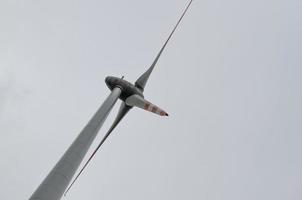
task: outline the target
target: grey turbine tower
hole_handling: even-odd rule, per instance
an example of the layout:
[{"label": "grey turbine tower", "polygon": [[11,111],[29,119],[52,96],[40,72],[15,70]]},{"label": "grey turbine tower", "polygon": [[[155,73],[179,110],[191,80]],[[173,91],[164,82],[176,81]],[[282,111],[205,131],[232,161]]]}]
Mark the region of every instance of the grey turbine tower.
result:
[{"label": "grey turbine tower", "polygon": [[162,116],[168,116],[168,114],[162,109],[146,100],[145,99],[143,93],[147,82],[159,58],[171,37],[191,4],[193,0],[190,0],[189,4],[188,4],[177,23],[164,44],[160,50],[150,68],[138,78],[134,84],[127,81],[122,78],[114,77],[110,76],[106,77],[105,81],[111,92],[107,98],[92,118],[64,154],[47,176],[32,195],[29,200],[59,200],[62,196],[88,150],[90,146],[107,117],[112,108],[118,99],[122,101],[117,115],[112,125],[100,143],[67,190],[68,191],[90,161],[100,147],[123,118],[133,107],[138,107]]}]

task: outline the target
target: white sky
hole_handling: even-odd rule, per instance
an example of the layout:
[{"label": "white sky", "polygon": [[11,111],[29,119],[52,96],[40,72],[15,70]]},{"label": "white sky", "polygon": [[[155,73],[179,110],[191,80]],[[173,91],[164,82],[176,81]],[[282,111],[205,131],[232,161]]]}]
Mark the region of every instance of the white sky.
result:
[{"label": "white sky", "polygon": [[[280,200],[288,199],[297,200],[302,198],[302,161],[301,157],[302,123],[301,57],[302,43],[302,0],[215,0],[207,1],[195,0],[186,16],[162,56],[146,87],[145,97],[164,109],[171,115],[166,119],[134,108],[108,140],[66,198],[74,200],[92,199],[104,199],[108,200],[125,199],[223,200],[265,200],[269,199]],[[156,0],[150,1],[134,0],[124,1],[120,0],[110,1],[82,0],[23,1],[1,0],[0,5],[0,152],[0,199],[28,199],[109,93],[104,81],[107,75],[122,76],[132,82],[149,66],[179,17],[187,2],[183,0]],[[117,110],[117,105],[102,129],[92,148],[96,146],[112,121]]]}]

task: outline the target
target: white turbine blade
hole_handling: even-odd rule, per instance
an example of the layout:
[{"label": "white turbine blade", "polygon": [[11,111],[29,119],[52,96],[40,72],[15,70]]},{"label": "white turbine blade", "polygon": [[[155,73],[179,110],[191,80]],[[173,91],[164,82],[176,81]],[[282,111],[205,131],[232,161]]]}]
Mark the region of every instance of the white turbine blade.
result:
[{"label": "white turbine blade", "polygon": [[64,192],[76,171],[90,146],[96,136],[99,129],[100,129],[112,108],[121,94],[121,89],[115,88],[107,98],[89,122],[75,140],[62,157],[44,180],[33,194],[29,200],[59,200],[62,196]]},{"label": "white turbine blade", "polygon": [[125,102],[127,106],[134,106],[143,109],[147,111],[152,112],[161,116],[168,116],[168,114],[162,109],[146,100],[142,97],[138,95],[133,95],[129,97],[128,97]]},{"label": "white turbine blade", "polygon": [[180,18],[172,31],[166,41],[157,55],[155,59],[152,64],[147,71],[140,76],[135,83],[135,85],[143,91],[148,80],[157,62],[165,48],[170,39],[177,28],[182,19],[190,6],[193,0],[190,0],[190,1],[186,8],[182,14]]}]

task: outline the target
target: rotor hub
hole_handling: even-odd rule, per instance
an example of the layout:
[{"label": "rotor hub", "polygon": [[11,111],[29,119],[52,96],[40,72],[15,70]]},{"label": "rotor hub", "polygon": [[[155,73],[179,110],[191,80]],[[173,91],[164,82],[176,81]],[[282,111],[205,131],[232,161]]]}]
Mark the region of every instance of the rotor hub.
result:
[{"label": "rotor hub", "polygon": [[127,81],[122,78],[115,77],[111,76],[107,76],[109,77],[106,77],[105,82],[109,89],[112,90],[117,87],[121,89],[122,90],[121,94],[119,98],[124,101],[130,96],[136,94],[142,97],[144,97],[142,91],[133,84]]}]

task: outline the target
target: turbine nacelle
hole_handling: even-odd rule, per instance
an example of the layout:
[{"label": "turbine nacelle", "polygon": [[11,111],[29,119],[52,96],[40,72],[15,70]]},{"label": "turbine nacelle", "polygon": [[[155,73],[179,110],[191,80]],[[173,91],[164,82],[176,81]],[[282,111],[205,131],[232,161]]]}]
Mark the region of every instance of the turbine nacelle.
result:
[{"label": "turbine nacelle", "polygon": [[142,91],[133,84],[127,81],[122,78],[120,78],[112,76],[108,76],[107,78],[106,76],[105,82],[109,89],[112,90],[117,87],[121,89],[122,91],[121,96],[120,94],[120,99],[124,101],[129,97],[133,95],[138,95],[142,97],[144,97]]}]

